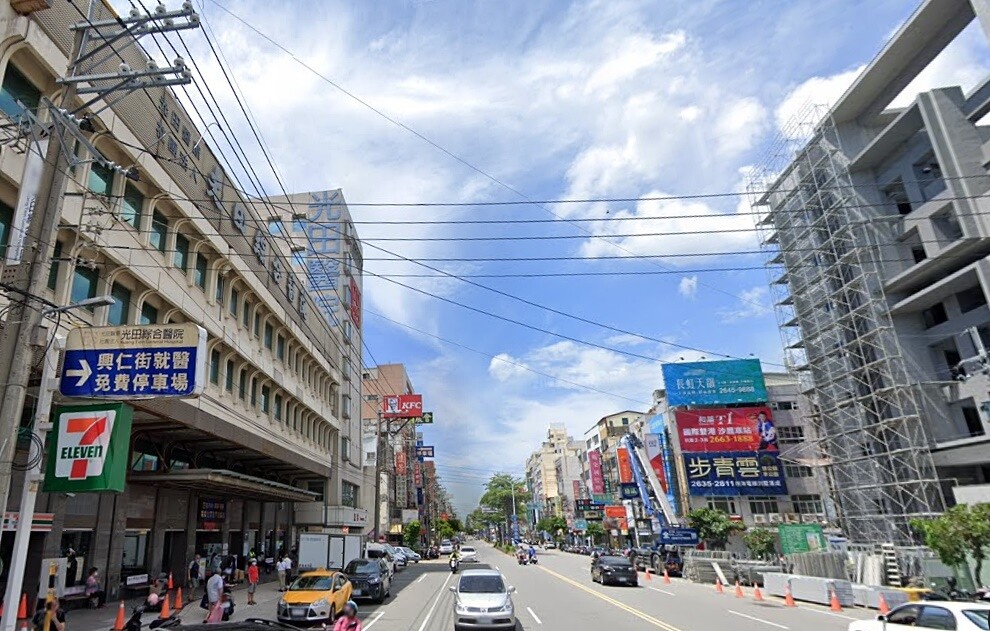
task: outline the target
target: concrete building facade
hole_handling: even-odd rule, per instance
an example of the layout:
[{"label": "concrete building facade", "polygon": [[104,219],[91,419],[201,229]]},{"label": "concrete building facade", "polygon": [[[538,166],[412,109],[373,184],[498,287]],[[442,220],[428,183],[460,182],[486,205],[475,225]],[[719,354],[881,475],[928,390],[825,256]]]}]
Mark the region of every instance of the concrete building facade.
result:
[{"label": "concrete building facade", "polygon": [[562,424],[552,424],[548,426],[546,438],[541,444],[540,448],[529,456],[526,463],[526,484],[538,508],[531,512],[530,516],[534,523],[544,516],[551,515],[561,515],[560,507],[556,460],[561,455],[565,453],[569,444],[572,440],[568,435],[566,427]]}]

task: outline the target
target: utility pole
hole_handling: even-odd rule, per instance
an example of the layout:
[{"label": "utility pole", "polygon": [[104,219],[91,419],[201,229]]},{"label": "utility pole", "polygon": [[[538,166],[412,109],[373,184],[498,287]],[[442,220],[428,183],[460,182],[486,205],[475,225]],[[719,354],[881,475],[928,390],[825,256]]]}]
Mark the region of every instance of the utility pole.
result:
[{"label": "utility pole", "polygon": [[[44,99],[51,117],[51,123],[42,123],[34,113],[26,112],[20,129],[35,138],[29,148],[39,152],[47,139],[43,168],[30,216],[23,218],[28,227],[22,233],[23,250],[19,261],[8,261],[7,269],[14,271],[13,278],[6,288],[17,296],[11,302],[0,339],[0,462],[0,509],[6,509],[16,446],[15,437],[19,426],[31,373],[36,334],[44,316],[40,294],[46,284],[63,200],[70,175],[70,168],[79,162],[73,149],[77,141],[89,154],[91,159],[132,178],[137,177],[136,170],[126,170],[105,158],[79,129],[82,122],[74,113],[102,101],[113,93],[120,98],[134,91],[151,87],[189,84],[192,76],[180,57],[172,67],[160,68],[151,62],[146,70],[133,70],[123,62],[118,73],[87,74],[112,56],[134,44],[142,35],[198,27],[199,19],[189,2],[184,3],[182,10],[170,12],[161,9],[152,15],[132,11],[130,17],[93,22],[99,0],[91,0],[86,20],[71,27],[75,34],[65,77],[57,81],[64,87],[59,107]],[[77,107],[77,97],[84,94],[93,95],[82,107]],[[33,516],[20,516],[29,521]]]},{"label": "utility pole", "polygon": [[387,429],[383,436],[382,428],[383,414],[381,408],[381,401],[380,397],[376,396],[376,401],[378,401],[378,406],[376,426],[376,453],[375,476],[375,495],[373,540],[378,542],[380,533],[381,505],[381,484],[383,456],[382,444],[385,436],[389,435]]}]

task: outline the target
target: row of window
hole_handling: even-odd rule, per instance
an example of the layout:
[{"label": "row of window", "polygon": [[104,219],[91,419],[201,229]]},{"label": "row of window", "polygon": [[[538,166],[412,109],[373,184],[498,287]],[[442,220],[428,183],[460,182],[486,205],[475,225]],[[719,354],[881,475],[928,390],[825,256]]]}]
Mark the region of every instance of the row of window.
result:
[{"label": "row of window", "polygon": [[[807,494],[803,495],[791,495],[790,499],[793,506],[793,512],[798,514],[815,515],[820,515],[824,513],[824,506],[820,495],[814,494]],[[753,496],[748,498],[750,513],[756,515],[780,514],[779,498],[772,496]],[[708,508],[719,510],[729,515],[738,515],[736,498],[730,497],[713,496],[705,498]]]}]

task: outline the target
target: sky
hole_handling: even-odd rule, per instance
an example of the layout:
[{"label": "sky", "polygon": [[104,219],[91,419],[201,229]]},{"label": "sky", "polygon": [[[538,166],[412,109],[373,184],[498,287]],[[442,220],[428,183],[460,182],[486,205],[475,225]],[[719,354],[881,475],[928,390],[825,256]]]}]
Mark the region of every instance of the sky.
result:
[{"label": "sky", "polygon": [[[377,2],[197,0],[205,29],[185,34],[198,83],[210,85],[271,195],[281,193],[205,37],[225,59],[289,192],[342,189],[364,244],[364,363],[403,363],[437,422],[424,430],[426,443],[435,445],[438,468],[460,514],[472,511],[491,472],[519,473],[551,423],[564,423],[577,438],[606,413],[648,410],[664,361],[758,356],[767,370],[782,370],[783,355],[766,273],[745,189],[776,137],[811,104],[832,104],[917,5],[911,0],[819,0],[545,1],[382,0]],[[983,34],[974,23],[895,103],[933,85],[975,86],[990,66]],[[526,202],[493,206],[410,206],[430,202]],[[397,224],[384,222],[486,220],[483,224]],[[541,204],[543,200],[600,200],[604,198],[630,201]],[[250,29],[249,24],[292,53],[292,57]],[[560,260],[506,261],[519,257],[564,257]]]}]

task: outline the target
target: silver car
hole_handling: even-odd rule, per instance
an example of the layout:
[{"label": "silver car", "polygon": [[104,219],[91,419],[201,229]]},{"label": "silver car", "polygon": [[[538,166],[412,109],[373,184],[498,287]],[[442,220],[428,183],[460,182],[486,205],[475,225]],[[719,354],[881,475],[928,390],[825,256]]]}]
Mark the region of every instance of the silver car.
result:
[{"label": "silver car", "polygon": [[515,592],[515,587],[505,585],[502,575],[496,570],[484,569],[463,570],[456,585],[449,588],[454,594],[454,631],[473,629],[515,629],[516,620],[511,594]]}]

